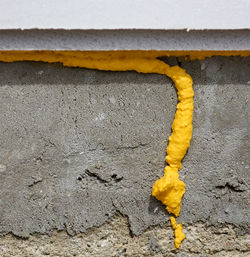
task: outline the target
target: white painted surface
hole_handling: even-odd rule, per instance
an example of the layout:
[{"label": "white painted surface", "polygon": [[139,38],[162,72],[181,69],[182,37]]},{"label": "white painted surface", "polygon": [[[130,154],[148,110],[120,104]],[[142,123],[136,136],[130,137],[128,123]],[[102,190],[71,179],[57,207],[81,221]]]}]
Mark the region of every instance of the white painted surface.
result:
[{"label": "white painted surface", "polygon": [[250,28],[250,0],[0,0],[0,29],[30,29],[34,28],[45,29],[112,29],[216,29],[239,29]]}]

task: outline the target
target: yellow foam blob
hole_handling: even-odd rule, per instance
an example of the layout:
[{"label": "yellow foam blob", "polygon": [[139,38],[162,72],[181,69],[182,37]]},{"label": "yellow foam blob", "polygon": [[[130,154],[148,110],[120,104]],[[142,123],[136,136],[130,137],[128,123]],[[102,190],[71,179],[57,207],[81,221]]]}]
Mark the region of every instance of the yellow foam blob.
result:
[{"label": "yellow foam blob", "polygon": [[154,183],[152,191],[152,195],[156,197],[159,200],[165,205],[166,205],[167,212],[172,213],[176,216],[178,216],[180,212],[181,206],[181,201],[182,197],[185,192],[185,185],[179,178],[178,170],[169,166],[165,167],[165,172],[164,176],[159,179]]},{"label": "yellow foam blob", "polygon": [[178,249],[180,246],[181,242],[185,239],[185,235],[182,231],[182,226],[181,224],[177,224],[176,219],[177,218],[171,217],[170,218],[171,224],[175,232],[175,238],[174,243],[175,241],[175,247]]},{"label": "yellow foam blob", "polygon": [[183,69],[178,66],[172,67],[156,58],[163,56],[175,56],[190,60],[201,59],[215,55],[234,56],[238,55],[243,56],[250,56],[250,51],[232,51],[230,52],[216,51],[132,51],[0,51],[0,61],[10,62],[21,61],[40,61],[52,63],[59,62],[66,66],[75,67],[79,67],[109,71],[122,71],[133,70],[142,73],[151,73],[164,74],[172,79],[177,89],[178,101],[177,108],[174,121],[172,125],[172,133],[169,139],[169,144],[167,148],[166,162],[169,164],[165,168],[164,176],[156,181],[153,186],[152,194],[166,206],[167,211],[175,216],[171,218],[171,224],[175,232],[175,247],[179,248],[181,242],[185,237],[182,231],[182,225],[177,223],[175,218],[179,215],[181,207],[181,201],[182,197],[185,192],[185,184],[179,178],[178,170],[181,169],[181,162],[189,146],[192,135],[193,99],[192,79]]},{"label": "yellow foam blob", "polygon": [[117,59],[122,58],[126,59],[131,58],[140,58],[144,59],[146,58],[155,59],[159,57],[165,56],[169,57],[171,56],[178,57],[184,60],[200,60],[204,59],[208,57],[217,56],[250,56],[250,50],[230,51],[158,51],[154,50],[146,51],[137,50],[115,51],[58,51],[46,50],[38,51],[40,50],[11,51],[5,50],[0,52],[0,61],[8,62],[19,61],[33,61],[56,62],[60,62],[67,66],[74,66],[83,67],[82,60],[95,59],[95,60],[108,59]]}]

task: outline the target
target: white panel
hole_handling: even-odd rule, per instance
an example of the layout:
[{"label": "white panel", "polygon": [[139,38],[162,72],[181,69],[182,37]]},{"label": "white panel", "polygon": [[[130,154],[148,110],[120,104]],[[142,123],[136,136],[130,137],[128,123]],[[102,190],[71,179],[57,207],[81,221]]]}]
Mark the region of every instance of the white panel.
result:
[{"label": "white panel", "polygon": [[46,29],[113,29],[211,29],[239,29],[250,28],[250,0],[0,0],[0,29],[29,29],[33,28]]}]

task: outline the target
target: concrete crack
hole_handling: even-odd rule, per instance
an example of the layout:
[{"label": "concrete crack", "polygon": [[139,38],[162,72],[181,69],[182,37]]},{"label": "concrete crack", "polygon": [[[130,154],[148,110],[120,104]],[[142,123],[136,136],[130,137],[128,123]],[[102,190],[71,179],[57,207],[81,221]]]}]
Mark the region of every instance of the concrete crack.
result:
[{"label": "concrete crack", "polygon": [[108,183],[108,181],[104,179],[102,179],[99,175],[95,173],[90,171],[91,170],[86,169],[85,171],[85,175],[86,173],[89,177],[93,177],[97,179],[100,183],[104,184]]},{"label": "concrete crack", "polygon": [[224,184],[218,185],[215,187],[218,189],[223,189],[227,188],[230,190],[228,191],[241,192],[247,191],[247,186],[245,184],[235,183],[231,181],[225,183]]},{"label": "concrete crack", "polygon": [[139,143],[138,145],[132,146],[122,146],[115,148],[119,150],[124,149],[135,149],[141,147],[147,146],[149,143]]}]

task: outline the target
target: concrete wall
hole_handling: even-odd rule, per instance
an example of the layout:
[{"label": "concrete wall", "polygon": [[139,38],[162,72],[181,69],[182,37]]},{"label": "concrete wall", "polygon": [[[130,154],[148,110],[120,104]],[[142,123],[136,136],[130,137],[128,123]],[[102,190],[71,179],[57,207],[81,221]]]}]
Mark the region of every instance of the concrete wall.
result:
[{"label": "concrete wall", "polygon": [[249,51],[250,47],[250,30],[245,29],[237,30],[197,30],[188,32],[185,30],[56,30],[52,29],[44,30],[30,29],[32,30],[0,30],[0,50],[81,50],[86,51],[105,50],[145,50],[196,51],[234,51],[245,50]]},{"label": "concrete wall", "polygon": [[[164,76],[147,74],[143,75],[132,72],[109,72],[63,67],[58,64],[51,64],[27,62],[13,63],[0,63],[0,192],[1,196],[0,207],[0,256],[198,256],[248,256],[249,246],[247,239],[249,232],[249,126],[248,117],[249,109],[250,57],[213,57],[202,61],[185,62],[179,63],[193,77],[195,96],[193,137],[190,148],[183,162],[183,167],[180,173],[181,179],[185,181],[187,190],[182,203],[182,209],[179,221],[184,221],[187,238],[177,255],[173,251],[173,234],[169,227],[169,216],[160,203],[150,196],[153,182],[163,173],[165,153],[177,102],[176,93],[173,83]],[[174,58],[166,59],[167,63],[174,64],[178,61]],[[25,241],[11,235],[30,239]],[[68,235],[63,232],[57,234],[58,230],[66,231]]]}]

